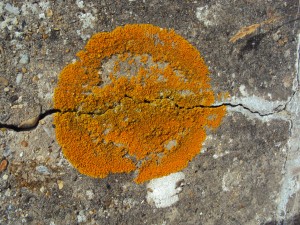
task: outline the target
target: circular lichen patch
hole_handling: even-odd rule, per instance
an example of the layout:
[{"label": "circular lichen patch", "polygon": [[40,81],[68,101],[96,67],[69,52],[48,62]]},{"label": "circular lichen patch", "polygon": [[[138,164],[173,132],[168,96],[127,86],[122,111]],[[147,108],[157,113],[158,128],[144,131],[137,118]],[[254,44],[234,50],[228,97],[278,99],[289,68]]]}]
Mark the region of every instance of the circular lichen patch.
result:
[{"label": "circular lichen patch", "polygon": [[153,25],[135,24],[117,28],[109,33],[98,33],[91,38],[84,49],[76,55],[80,58],[75,62],[66,66],[61,73],[54,97],[55,108],[61,111],[55,115],[56,135],[65,156],[81,173],[94,177],[104,178],[110,173],[127,173],[135,171],[136,175],[135,181],[139,183],[183,169],[194,156],[200,152],[201,146],[206,136],[206,129],[218,127],[225,112],[225,107],[210,107],[214,102],[214,94],[209,83],[208,69],[198,51],[184,39],[172,30],[162,29]]}]

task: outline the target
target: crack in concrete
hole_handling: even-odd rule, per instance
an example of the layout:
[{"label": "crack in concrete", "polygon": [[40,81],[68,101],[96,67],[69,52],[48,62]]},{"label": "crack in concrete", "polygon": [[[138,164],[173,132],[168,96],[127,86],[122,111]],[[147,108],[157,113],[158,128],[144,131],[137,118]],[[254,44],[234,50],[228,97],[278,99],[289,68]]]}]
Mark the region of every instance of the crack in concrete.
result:
[{"label": "crack in concrete", "polygon": [[20,123],[19,125],[10,124],[6,124],[0,123],[0,129],[3,128],[12,130],[18,132],[25,131],[29,131],[34,129],[38,126],[39,122],[40,121],[46,117],[55,113],[60,112],[60,110],[54,109],[49,109],[42,113],[41,113],[37,116],[26,121],[29,121],[24,123]]},{"label": "crack in concrete", "polygon": [[[70,110],[62,111],[59,109],[49,109],[33,118],[21,123],[18,125],[12,124],[0,123],[0,129],[3,128],[15,131],[16,132],[30,131],[35,129],[38,125],[40,121],[46,117],[56,113],[76,113],[79,115],[102,115],[106,113],[107,111],[115,108],[115,106],[108,109],[104,112],[87,112],[75,110]],[[228,102],[222,102],[224,103],[220,103],[211,105],[197,105],[192,107],[188,107],[180,106],[179,104],[175,103],[174,102],[175,107],[179,108],[180,109],[189,109],[187,110],[198,108],[216,108],[226,106],[226,107],[237,108],[242,108],[252,114],[255,114],[261,117],[266,117],[280,112],[285,110],[288,103],[282,109],[273,111],[274,112],[267,113],[263,113],[256,110],[252,110],[250,107],[246,106],[241,103],[237,104],[233,104]],[[167,98],[158,98],[160,99],[156,99],[153,101],[145,100],[137,104],[150,104],[154,102],[155,101],[165,99],[172,101],[174,100]],[[127,95],[125,95],[124,98],[129,98],[133,100],[135,99]]]}]

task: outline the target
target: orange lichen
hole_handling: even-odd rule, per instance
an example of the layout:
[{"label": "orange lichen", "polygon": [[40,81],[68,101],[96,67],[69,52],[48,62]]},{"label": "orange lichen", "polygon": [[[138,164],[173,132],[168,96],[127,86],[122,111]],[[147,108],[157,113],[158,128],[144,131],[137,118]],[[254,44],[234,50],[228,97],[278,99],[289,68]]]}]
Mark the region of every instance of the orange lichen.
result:
[{"label": "orange lichen", "polygon": [[56,135],[66,157],[81,173],[94,177],[105,177],[110,173],[128,173],[134,171],[138,172],[135,182],[139,183],[183,169],[194,156],[200,152],[202,142],[206,139],[206,128],[218,128],[225,113],[225,107],[210,107],[214,102],[214,94],[209,84],[208,69],[198,51],[184,39],[172,30],[162,29],[156,26],[143,24],[144,25],[128,25],[120,27],[109,33],[98,33],[91,38],[84,49],[77,54],[79,60],[65,67],[61,73],[54,97],[55,107],[62,112],[55,114]]}]

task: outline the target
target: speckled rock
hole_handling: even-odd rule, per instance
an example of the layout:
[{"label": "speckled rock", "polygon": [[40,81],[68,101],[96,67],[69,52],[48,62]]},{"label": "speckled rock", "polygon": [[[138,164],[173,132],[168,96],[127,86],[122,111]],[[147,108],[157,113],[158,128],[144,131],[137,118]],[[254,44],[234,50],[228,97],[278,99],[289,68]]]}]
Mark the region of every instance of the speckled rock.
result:
[{"label": "speckled rock", "polygon": [[[62,0],[20,1],[2,0],[0,6],[0,158],[8,161],[7,169],[0,171],[0,224],[188,224],[224,224],[269,225],[274,224],[295,225],[300,224],[299,141],[300,126],[299,61],[300,38],[298,0],[272,1],[237,1],[233,0],[193,1],[140,1]],[[131,181],[131,174],[111,175],[104,179],[95,179],[79,174],[64,157],[56,140],[51,113],[42,118],[36,116],[53,108],[52,96],[61,70],[76,58],[75,53],[82,49],[89,37],[98,32],[108,32],[119,26],[131,23],[150,23],[163,28],[172,28],[197,48],[210,68],[211,85],[215,93],[229,92],[230,98],[215,104],[227,104],[227,114],[218,130],[209,132],[200,154],[190,162],[187,168],[181,171],[184,175],[184,185],[179,181],[178,201],[168,207],[160,208],[147,202],[148,183],[137,185]],[[38,124],[32,129],[16,132],[10,128],[36,117]],[[238,32],[247,30],[247,34],[235,42],[230,41]]]}]

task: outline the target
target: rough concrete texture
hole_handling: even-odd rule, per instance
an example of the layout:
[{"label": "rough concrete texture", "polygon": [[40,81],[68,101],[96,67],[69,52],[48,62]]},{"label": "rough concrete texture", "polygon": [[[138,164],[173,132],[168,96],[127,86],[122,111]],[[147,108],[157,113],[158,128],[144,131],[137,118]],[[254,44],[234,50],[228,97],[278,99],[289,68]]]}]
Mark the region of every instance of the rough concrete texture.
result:
[{"label": "rough concrete texture", "polygon": [[[300,224],[300,145],[299,138],[300,128],[299,55],[300,45],[299,22],[299,3],[295,0],[271,1],[249,0],[245,1],[225,0],[203,1],[160,1],[156,0],[104,1],[57,0],[53,1],[5,1],[0,1],[0,117],[1,129],[0,155],[2,159],[0,177],[0,224],[188,224],[234,224],[260,225],[283,224],[287,225]],[[227,104],[227,114],[218,130],[209,134],[200,154],[182,171],[184,179],[177,183],[176,192],[179,200],[171,206],[160,208],[149,199],[147,184],[138,185],[132,182],[129,175],[111,175],[104,179],[93,179],[80,174],[64,158],[56,141],[51,115],[45,116],[34,130],[16,132],[9,128],[9,124],[18,125],[52,108],[52,96],[60,71],[75,58],[75,54],[85,45],[88,38],[96,32],[112,31],[115,27],[130,23],[149,23],[165,28],[172,28],[195,46],[200,51],[211,71],[211,84],[216,93],[229,92],[231,97],[227,100],[215,104]],[[251,33],[234,42],[229,41],[241,28],[264,23]]]}]

